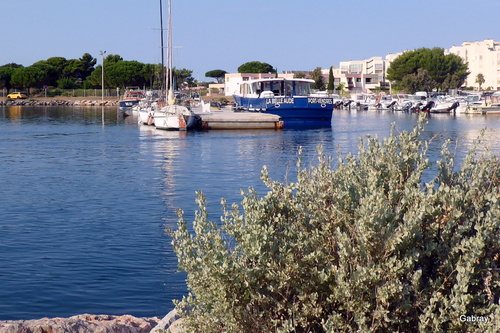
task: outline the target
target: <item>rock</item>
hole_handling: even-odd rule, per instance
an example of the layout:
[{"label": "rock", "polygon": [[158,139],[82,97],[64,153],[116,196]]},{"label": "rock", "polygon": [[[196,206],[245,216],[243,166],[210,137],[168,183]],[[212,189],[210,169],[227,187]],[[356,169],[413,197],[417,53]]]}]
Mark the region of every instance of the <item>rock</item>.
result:
[{"label": "rock", "polygon": [[106,101],[98,100],[0,100],[0,106],[47,106],[109,106],[118,106],[120,102],[112,100],[104,100]]},{"label": "rock", "polygon": [[110,315],[98,315],[84,314],[65,318],[44,318],[36,320],[6,321],[0,321],[0,333],[149,333],[160,321],[158,317],[146,318],[139,318],[129,315],[116,316]]},{"label": "rock", "polygon": [[[175,309],[171,311],[151,330],[151,332],[149,333],[157,333],[166,332],[169,328],[172,333],[179,332],[181,332],[177,329],[178,323],[182,320]],[[173,330],[176,329],[178,330]]]}]

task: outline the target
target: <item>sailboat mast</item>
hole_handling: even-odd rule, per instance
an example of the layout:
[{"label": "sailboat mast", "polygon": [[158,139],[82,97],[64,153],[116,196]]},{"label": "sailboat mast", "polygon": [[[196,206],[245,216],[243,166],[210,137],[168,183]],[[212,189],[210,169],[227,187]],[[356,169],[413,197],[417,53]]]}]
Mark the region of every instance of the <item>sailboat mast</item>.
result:
[{"label": "sailboat mast", "polygon": [[161,80],[161,92],[162,94],[165,88],[165,92],[166,91],[165,70],[165,63],[164,46],[163,19],[163,15],[162,0],[159,0],[160,10],[160,24],[161,44],[161,72],[160,76]]},{"label": "sailboat mast", "polygon": [[168,85],[169,89],[173,90],[172,81],[173,83],[172,62],[172,33],[171,6],[171,0],[168,0],[168,16],[167,37],[167,59]]}]

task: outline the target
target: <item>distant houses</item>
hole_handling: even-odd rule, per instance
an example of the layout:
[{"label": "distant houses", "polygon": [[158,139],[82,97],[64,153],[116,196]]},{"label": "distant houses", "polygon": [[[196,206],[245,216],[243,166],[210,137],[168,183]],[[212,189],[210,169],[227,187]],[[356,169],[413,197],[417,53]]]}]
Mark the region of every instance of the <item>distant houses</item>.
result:
[{"label": "distant houses", "polygon": [[[338,66],[333,66],[334,86],[337,87],[341,84],[351,93],[368,92],[375,89],[384,88],[390,88],[390,84],[386,79],[387,70],[393,60],[404,52],[386,55],[385,58],[379,57],[374,57],[363,60],[342,61]],[[496,90],[500,90],[500,42],[496,42],[490,38],[486,40],[475,42],[465,42],[460,46],[453,46],[444,53],[455,54],[459,56],[468,64],[470,73],[465,83],[465,86],[479,88],[476,79],[478,74],[482,74],[485,80],[482,86],[483,89]],[[225,77],[225,83],[221,84],[212,84],[208,87],[212,89],[217,89],[220,95],[231,96],[239,90],[239,83],[250,79],[280,77],[290,78],[294,77],[294,72],[290,71],[277,74],[269,73],[228,73]],[[327,83],[330,68],[324,68],[322,72]]]}]

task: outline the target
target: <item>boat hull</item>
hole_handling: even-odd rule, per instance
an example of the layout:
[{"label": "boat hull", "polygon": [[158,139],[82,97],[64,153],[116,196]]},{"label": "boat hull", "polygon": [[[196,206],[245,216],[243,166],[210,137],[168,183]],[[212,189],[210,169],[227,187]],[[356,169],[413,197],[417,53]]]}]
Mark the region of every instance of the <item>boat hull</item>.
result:
[{"label": "boat hull", "polygon": [[285,126],[306,124],[309,125],[331,125],[332,116],[334,105],[333,98],[325,97],[281,97],[259,98],[249,98],[233,95],[238,108],[248,111],[260,112],[274,114],[281,117]]},{"label": "boat hull", "polygon": [[131,108],[135,106],[139,103],[139,100],[123,100],[119,101],[119,107],[122,108]]},{"label": "boat hull", "polygon": [[146,108],[144,109],[140,109],[138,115],[138,119],[139,124],[148,125],[154,125],[154,119],[153,114],[154,112],[150,109]]},{"label": "boat hull", "polygon": [[185,107],[177,105],[169,105],[164,108],[154,112],[153,117],[154,125],[157,129],[168,130],[186,130],[194,127],[196,120],[196,115]]}]

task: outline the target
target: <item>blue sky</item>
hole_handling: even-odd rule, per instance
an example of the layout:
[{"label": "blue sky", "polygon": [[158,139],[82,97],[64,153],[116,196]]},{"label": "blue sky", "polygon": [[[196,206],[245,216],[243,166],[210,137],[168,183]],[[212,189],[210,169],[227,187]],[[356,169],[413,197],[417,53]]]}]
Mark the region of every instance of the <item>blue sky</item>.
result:
[{"label": "blue sky", "polygon": [[[438,47],[447,48],[468,41],[480,41],[486,39],[500,40],[500,0],[381,0],[377,1],[357,0],[343,1],[321,0],[172,0],[174,59],[174,67],[191,69],[196,80],[205,80],[204,73],[217,68],[235,73],[240,65],[249,61],[260,61],[269,63],[279,70],[311,70],[317,67],[338,66],[340,61],[359,60],[424,47]],[[0,65],[13,62],[28,66],[37,61],[57,56],[75,60],[87,52],[100,60],[99,51],[120,55],[124,60],[135,60],[145,63],[160,63],[159,0],[14,0],[0,0],[1,15],[0,26]],[[163,0],[165,28],[167,0]]]}]

